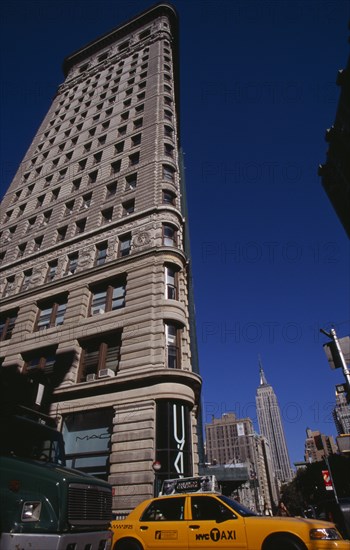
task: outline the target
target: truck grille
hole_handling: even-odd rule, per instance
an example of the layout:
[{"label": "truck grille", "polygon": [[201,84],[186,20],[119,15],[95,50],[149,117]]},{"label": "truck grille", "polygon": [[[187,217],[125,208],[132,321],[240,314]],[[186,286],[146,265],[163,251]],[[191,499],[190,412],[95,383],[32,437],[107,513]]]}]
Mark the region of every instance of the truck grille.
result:
[{"label": "truck grille", "polygon": [[108,525],[112,518],[112,493],[110,488],[100,486],[84,484],[73,483],[69,485],[68,496],[68,521],[72,527],[77,526]]}]

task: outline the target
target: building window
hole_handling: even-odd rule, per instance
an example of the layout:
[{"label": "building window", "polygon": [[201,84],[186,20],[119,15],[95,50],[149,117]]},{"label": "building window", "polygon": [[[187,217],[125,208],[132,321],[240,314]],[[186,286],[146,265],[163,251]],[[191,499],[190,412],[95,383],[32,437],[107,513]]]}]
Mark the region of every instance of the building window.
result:
[{"label": "building window", "polygon": [[[107,481],[109,473],[109,460],[111,444],[111,437],[113,430],[113,412],[112,408],[106,409],[99,408],[98,410],[82,411],[65,415],[63,419],[62,432],[65,443],[65,452],[66,464],[68,468],[77,469],[85,473]],[[92,438],[85,434],[93,434]]]},{"label": "building window", "polygon": [[167,143],[165,143],[164,146],[164,154],[172,158],[174,155],[174,147],[171,145]]},{"label": "building window", "polygon": [[96,170],[88,174],[88,183],[91,184],[96,182],[98,174],[98,170]]},{"label": "building window", "polygon": [[167,367],[170,368],[176,369],[180,368],[180,329],[177,325],[170,323],[166,323],[165,326],[166,348]]},{"label": "building window", "polygon": [[42,225],[47,226],[50,220],[52,214],[52,210],[51,210],[44,212],[42,223]]},{"label": "building window", "polygon": [[106,186],[107,191],[106,194],[106,199],[109,199],[115,196],[117,189],[117,182],[114,182]]},{"label": "building window", "polygon": [[171,138],[172,140],[173,136],[173,131],[172,127],[165,125],[164,128],[164,133],[165,137]]},{"label": "building window", "polygon": [[8,340],[11,338],[14,327],[16,322],[17,316],[17,311],[10,311],[6,312],[2,312],[0,316],[0,341]]},{"label": "building window", "polygon": [[80,187],[81,183],[81,178],[75,178],[77,179],[73,180],[72,185],[73,183],[72,192],[78,191]]},{"label": "building window", "polygon": [[17,217],[19,217],[23,215],[26,205],[21,205],[19,208],[17,215]]},{"label": "building window", "polygon": [[163,179],[170,182],[174,182],[175,180],[175,170],[172,166],[165,164],[164,164],[162,168],[162,175]]},{"label": "building window", "polygon": [[108,249],[108,243],[106,242],[102,242],[104,243],[99,243],[96,247],[95,265],[97,266],[102,265],[106,262]]},{"label": "building window", "polygon": [[106,224],[111,222],[113,217],[113,208],[109,208],[101,212],[102,216],[102,224]]},{"label": "building window", "polygon": [[133,213],[135,209],[135,200],[133,199],[123,203],[123,214],[125,215],[129,215]]},{"label": "building window", "polygon": [[72,214],[74,206],[74,201],[71,201],[67,203],[66,202],[65,207],[64,216],[67,216]]},{"label": "building window", "polygon": [[43,236],[40,236],[34,240],[34,246],[33,251],[35,252],[40,250],[42,246],[43,238]]},{"label": "building window", "polygon": [[63,180],[67,172],[67,168],[64,169],[59,171],[59,172],[58,176],[57,181]]},{"label": "building window", "polygon": [[162,200],[163,204],[175,205],[176,195],[172,192],[168,190],[163,190],[162,195]]},{"label": "building window", "polygon": [[71,275],[75,273],[77,269],[78,265],[78,253],[75,253],[68,256],[68,262],[66,270],[65,275]]},{"label": "building window", "polygon": [[78,164],[78,171],[83,171],[85,168],[87,163],[87,159],[85,159],[81,160]]},{"label": "building window", "polygon": [[167,109],[165,109],[164,112],[164,118],[170,121],[172,121],[172,119],[173,115],[171,111]]},{"label": "building window", "polygon": [[87,209],[89,208],[91,204],[92,194],[93,193],[89,193],[85,195],[83,195],[83,197],[82,208]]},{"label": "building window", "polygon": [[167,299],[171,299],[176,300],[177,298],[177,269],[170,265],[166,265],[168,266],[165,266],[165,298]]},{"label": "building window", "polygon": [[134,127],[134,129],[138,129],[142,127],[143,123],[143,118],[138,118],[140,119],[135,120],[133,125]]},{"label": "building window", "polygon": [[120,236],[119,239],[119,256],[122,257],[129,255],[131,250],[131,234],[126,234],[128,235]]},{"label": "building window", "polygon": [[[17,227],[18,226],[13,226],[9,228],[9,232],[7,237],[4,241],[4,244],[11,241],[16,231]],[[29,226],[27,226],[27,231],[29,230]],[[34,219],[34,224],[35,222],[35,217]]]},{"label": "building window", "polygon": [[111,173],[112,175],[118,173],[120,171],[121,165],[121,160],[120,160],[113,162],[111,165]]},{"label": "building window", "polygon": [[23,257],[24,255],[27,244],[28,243],[23,243],[18,246],[18,248],[17,259]]},{"label": "building window", "polygon": [[63,226],[57,230],[57,238],[56,242],[61,242],[65,240],[67,232],[68,226]]},{"label": "building window", "polygon": [[85,231],[86,223],[87,219],[85,218],[76,222],[76,229],[75,234],[77,235],[81,234]]},{"label": "building window", "polygon": [[142,134],[140,133],[135,135],[131,137],[132,146],[136,146],[140,144],[141,142],[141,138]]},{"label": "building window", "polygon": [[52,353],[48,352],[49,353],[42,352],[42,354],[24,358],[25,362],[24,369],[26,373],[30,373],[34,371],[44,371],[45,374],[52,374],[55,366],[56,358],[53,350]]},{"label": "building window", "polygon": [[105,284],[92,288],[92,294],[90,310],[90,315],[92,316],[101,314],[119,309],[125,307],[125,279],[109,284]]},{"label": "building window", "polygon": [[121,333],[115,333],[100,339],[90,340],[81,344],[82,349],[80,369],[80,382],[93,380],[95,378],[104,378],[109,376],[113,376],[118,372],[120,357],[121,337]]},{"label": "building window", "polygon": [[52,202],[56,201],[59,195],[60,189],[60,188],[53,190],[52,193],[51,198],[51,202]]},{"label": "building window", "polygon": [[13,201],[11,202],[16,203],[18,201],[22,192],[23,191],[18,191],[18,193],[17,191],[13,197]]},{"label": "building window", "polygon": [[171,106],[172,104],[172,98],[168,96],[164,96],[164,104],[169,105],[167,106]]},{"label": "building window", "polygon": [[104,52],[104,53],[98,56],[98,62],[100,62],[106,60],[108,56],[108,52]]},{"label": "building window", "polygon": [[140,40],[144,39],[151,34],[151,30],[149,29],[150,28],[146,29],[139,34],[139,38]]},{"label": "building window", "polygon": [[54,301],[47,302],[43,302],[39,304],[39,312],[35,328],[36,332],[37,331],[62,325],[64,320],[64,317],[67,305],[67,297],[66,296],[58,298]]},{"label": "building window", "polygon": [[163,242],[164,246],[171,246],[173,247],[177,245],[177,232],[176,228],[170,225],[164,224],[163,227]]},{"label": "building window", "polygon": [[101,162],[102,156],[102,152],[100,152],[96,153],[93,157],[94,160],[93,161],[94,164],[99,164]]},{"label": "building window", "polygon": [[124,149],[124,144],[126,143],[123,141],[118,142],[115,146],[115,150],[116,154],[122,153]]},{"label": "building window", "polygon": [[144,104],[141,104],[135,107],[135,114],[136,114],[140,113],[144,111]]},{"label": "building window", "polygon": [[134,173],[129,175],[125,177],[127,188],[133,190],[136,188],[137,182],[137,173]]},{"label": "building window", "polygon": [[56,276],[57,273],[58,263],[56,259],[55,261],[51,262],[48,264],[48,268],[46,276],[46,282],[50,282],[54,280]]},{"label": "building window", "polygon": [[10,220],[13,213],[13,210],[9,210],[11,211],[7,211],[4,218],[4,223],[6,223]]}]

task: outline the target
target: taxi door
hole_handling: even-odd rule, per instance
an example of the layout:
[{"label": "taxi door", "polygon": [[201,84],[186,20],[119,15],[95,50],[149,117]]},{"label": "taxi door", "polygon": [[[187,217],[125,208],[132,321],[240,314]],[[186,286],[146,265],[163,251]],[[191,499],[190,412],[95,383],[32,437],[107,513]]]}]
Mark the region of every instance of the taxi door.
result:
[{"label": "taxi door", "polygon": [[162,499],[157,499],[152,502],[143,515],[138,523],[136,530],[138,535],[142,541],[145,550],[188,550],[188,522],[184,520],[184,516],[185,498],[181,496],[171,497],[167,496]]},{"label": "taxi door", "polygon": [[189,550],[210,550],[214,548],[226,549],[247,549],[247,544],[244,520],[227,507],[220,501],[213,496],[207,495],[199,495],[197,496],[191,496],[191,513],[192,519],[188,523],[188,546]]}]

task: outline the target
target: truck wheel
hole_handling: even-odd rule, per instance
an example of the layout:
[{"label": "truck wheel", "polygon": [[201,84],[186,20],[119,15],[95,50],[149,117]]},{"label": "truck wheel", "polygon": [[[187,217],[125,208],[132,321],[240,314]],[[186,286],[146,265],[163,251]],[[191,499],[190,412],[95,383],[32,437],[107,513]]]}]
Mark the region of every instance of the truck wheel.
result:
[{"label": "truck wheel", "polygon": [[139,544],[138,542],[132,539],[126,539],[119,542],[114,546],[114,550],[143,550],[143,549]]},{"label": "truck wheel", "polygon": [[306,550],[305,546],[301,543],[289,537],[281,536],[282,537],[277,537],[273,540],[269,541],[263,546],[263,550]]}]

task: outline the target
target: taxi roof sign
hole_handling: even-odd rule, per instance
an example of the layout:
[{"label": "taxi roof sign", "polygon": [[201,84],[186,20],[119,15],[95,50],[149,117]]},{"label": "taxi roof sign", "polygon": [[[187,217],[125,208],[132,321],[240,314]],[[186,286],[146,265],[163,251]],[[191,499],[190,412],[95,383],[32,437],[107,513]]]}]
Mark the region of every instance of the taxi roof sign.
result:
[{"label": "taxi roof sign", "polygon": [[164,480],[161,488],[160,495],[168,495],[185,493],[192,492],[196,493],[209,492],[218,492],[219,488],[217,480],[214,475],[205,476],[187,477]]}]

